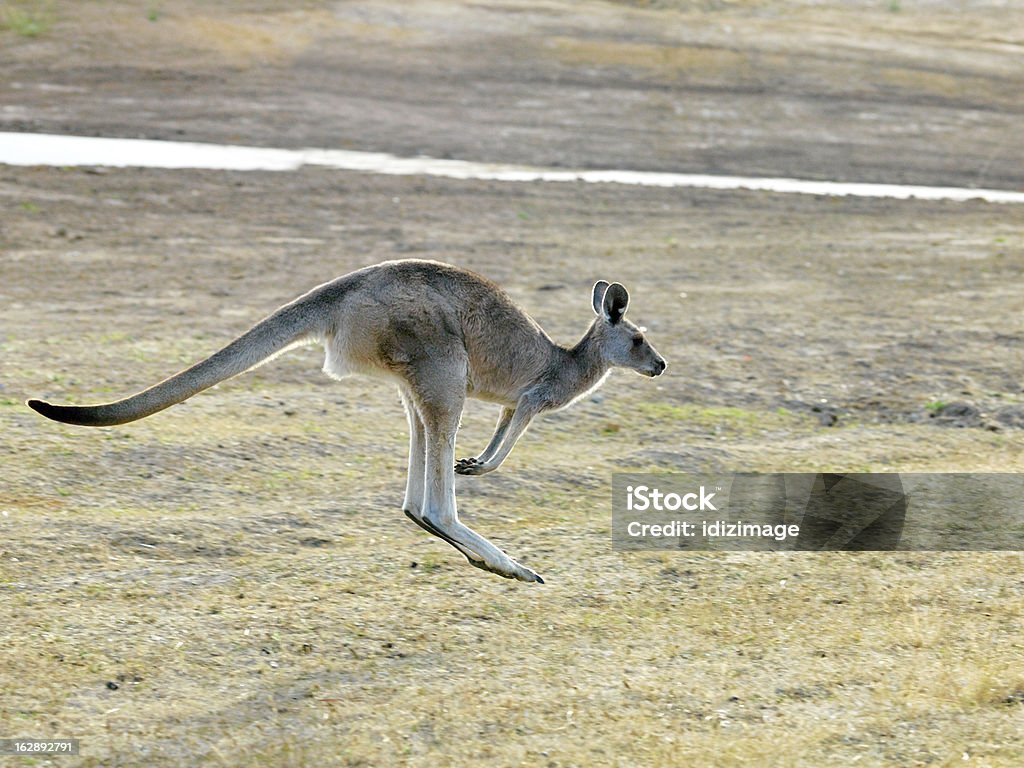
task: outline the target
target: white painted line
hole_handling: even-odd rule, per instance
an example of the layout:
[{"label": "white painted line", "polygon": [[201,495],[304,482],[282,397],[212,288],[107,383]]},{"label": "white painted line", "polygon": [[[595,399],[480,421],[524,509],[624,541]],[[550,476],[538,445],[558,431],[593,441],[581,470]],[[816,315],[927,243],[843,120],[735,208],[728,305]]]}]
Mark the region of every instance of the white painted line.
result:
[{"label": "white painted line", "polygon": [[19,133],[0,133],[0,163],[11,165],[42,166],[90,166],[180,169],[210,169],[248,171],[256,170],[279,171],[295,170],[303,165],[301,153],[296,151],[223,145],[144,140]]},{"label": "white painted line", "polygon": [[746,190],[817,195],[956,201],[981,200],[997,203],[1024,204],[1023,191],[820,181],[794,179],[704,175],[620,170],[562,170],[507,164],[481,163],[423,157],[403,158],[383,153],[319,149],[294,150],[198,143],[0,132],[0,164],[28,166],[92,166],[188,169],[289,171],[308,166],[391,175],[525,182],[534,181],[604,183],[660,187],[683,187],[725,190]]}]

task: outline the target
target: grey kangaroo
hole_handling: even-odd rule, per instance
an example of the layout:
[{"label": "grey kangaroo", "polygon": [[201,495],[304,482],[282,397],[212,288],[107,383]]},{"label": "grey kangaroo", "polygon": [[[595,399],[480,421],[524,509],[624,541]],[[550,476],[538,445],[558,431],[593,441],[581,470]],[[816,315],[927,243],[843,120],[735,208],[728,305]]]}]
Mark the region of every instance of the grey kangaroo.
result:
[{"label": "grey kangaroo", "polygon": [[[320,342],[325,348],[324,372],[337,379],[355,373],[379,375],[397,382],[410,426],[409,470],[403,510],[413,522],[458,549],[472,565],[508,578],[543,583],[543,579],[458,520],[453,474],[482,475],[498,469],[536,414],[565,407],[596,389],[616,365],[652,377],[660,375],[667,365],[638,328],[624,318],[630,296],[621,284],[600,281],[593,286],[592,305],[597,317],[582,338],[571,348],[559,346],[494,283],[463,269],[432,261],[400,260],[360,269],[314,289],[279,309],[207,359],[129,398],[94,406],[63,406],[32,399],[26,404],[49,419],[77,425],[106,426],[127,423],[154,414],[224,380],[248,370],[299,344]],[[496,403],[502,407],[494,435],[481,455],[454,461],[456,433],[467,396]]]}]

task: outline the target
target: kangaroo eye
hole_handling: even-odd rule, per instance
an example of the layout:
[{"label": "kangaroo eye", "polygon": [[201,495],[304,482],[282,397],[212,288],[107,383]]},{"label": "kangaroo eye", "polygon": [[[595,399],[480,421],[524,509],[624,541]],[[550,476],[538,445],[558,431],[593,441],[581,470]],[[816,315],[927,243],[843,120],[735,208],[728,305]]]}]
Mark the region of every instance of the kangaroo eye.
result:
[{"label": "kangaroo eye", "polygon": [[633,336],[632,339],[632,346],[635,348],[641,346],[644,340],[643,336]]}]

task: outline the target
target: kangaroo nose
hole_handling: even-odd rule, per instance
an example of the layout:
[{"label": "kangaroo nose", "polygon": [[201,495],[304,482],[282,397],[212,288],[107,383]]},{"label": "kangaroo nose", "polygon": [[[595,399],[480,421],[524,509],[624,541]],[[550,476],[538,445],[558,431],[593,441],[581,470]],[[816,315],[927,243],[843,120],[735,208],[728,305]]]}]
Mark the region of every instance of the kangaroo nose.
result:
[{"label": "kangaroo nose", "polygon": [[667,366],[666,362],[662,359],[657,362],[655,366],[655,376],[659,375],[664,372]]}]

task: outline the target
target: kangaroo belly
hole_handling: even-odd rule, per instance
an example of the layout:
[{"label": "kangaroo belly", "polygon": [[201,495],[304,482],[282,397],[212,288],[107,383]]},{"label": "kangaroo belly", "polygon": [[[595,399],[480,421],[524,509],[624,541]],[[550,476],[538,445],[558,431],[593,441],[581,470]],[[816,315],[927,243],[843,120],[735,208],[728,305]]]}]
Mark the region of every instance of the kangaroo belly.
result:
[{"label": "kangaroo belly", "polygon": [[524,388],[522,381],[512,373],[493,368],[489,369],[478,366],[471,365],[468,372],[467,383],[467,397],[488,402],[491,402],[514,408]]}]

